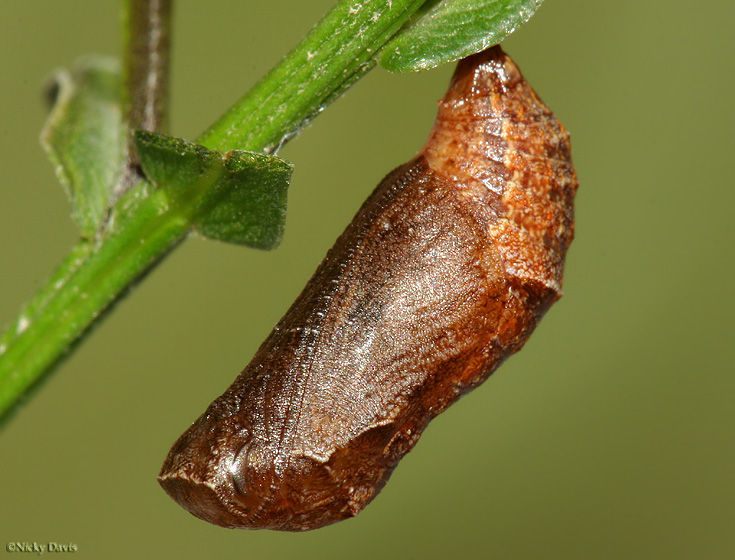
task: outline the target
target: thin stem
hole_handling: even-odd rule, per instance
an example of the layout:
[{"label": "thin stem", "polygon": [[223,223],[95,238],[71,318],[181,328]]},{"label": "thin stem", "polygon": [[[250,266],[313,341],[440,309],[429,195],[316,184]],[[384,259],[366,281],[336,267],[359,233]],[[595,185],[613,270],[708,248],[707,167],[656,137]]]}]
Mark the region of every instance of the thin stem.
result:
[{"label": "thin stem", "polygon": [[171,0],[125,0],[123,4],[123,42],[124,64],[123,111],[128,132],[126,161],[115,190],[115,194],[118,198],[140,177],[139,168],[140,163],[134,144],[134,130],[162,131],[166,129],[169,85]]},{"label": "thin stem", "polygon": [[[196,218],[197,200],[175,205],[168,203],[164,189],[154,190],[144,181],[139,181],[118,201],[104,235],[91,246],[82,241],[73,251],[76,257],[67,259],[55,277],[50,280],[27,308],[35,311],[21,316],[0,340],[4,346],[0,346],[0,415],[6,413],[19,396],[38,380],[121,294],[185,236]],[[198,140],[206,146],[223,151],[235,148],[257,151],[274,151],[298,131],[306,121],[316,115],[372,66],[372,57],[425,0],[372,0],[361,2],[341,0],[292,52]]]},{"label": "thin stem", "polygon": [[125,4],[125,16],[124,20],[125,38],[125,95],[124,112],[131,131],[138,129],[153,131],[162,131],[166,128],[169,84],[171,0],[128,0]]}]

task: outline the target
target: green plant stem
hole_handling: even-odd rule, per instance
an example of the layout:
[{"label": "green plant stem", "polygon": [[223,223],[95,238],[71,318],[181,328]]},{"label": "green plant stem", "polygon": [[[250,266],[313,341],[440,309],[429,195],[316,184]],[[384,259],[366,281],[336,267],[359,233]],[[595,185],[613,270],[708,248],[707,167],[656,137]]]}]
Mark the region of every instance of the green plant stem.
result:
[{"label": "green plant stem", "polygon": [[[114,218],[101,238],[95,242],[81,241],[0,339],[0,414],[5,414],[21,395],[55,364],[64,353],[129,286],[187,234],[195,217],[197,199],[173,206],[162,189],[154,190],[146,181],[139,181],[124,196],[113,211]],[[363,2],[340,1],[290,54],[197,140],[203,145],[216,150],[244,149],[255,151],[274,151],[370,68],[375,54],[421,5],[425,0],[372,0]]]},{"label": "green plant stem", "polygon": [[[57,361],[63,353],[117,297],[126,287],[181,238],[188,228],[185,214],[166,212],[168,205],[163,193],[155,192],[142,199],[140,204],[124,223],[121,228],[103,242],[95,244],[83,240],[73,248],[71,257],[67,258],[54,275],[31,302],[3,337],[5,351],[0,360],[0,409],[4,411],[48,368]],[[147,185],[140,183],[133,189],[147,189]],[[131,191],[130,197],[139,194]]]},{"label": "green plant stem", "polygon": [[373,0],[341,2],[320,21],[307,37],[240,100],[198,139],[199,143],[209,148],[223,151],[234,149],[272,152],[343,92],[373,66],[375,54],[426,0]]}]

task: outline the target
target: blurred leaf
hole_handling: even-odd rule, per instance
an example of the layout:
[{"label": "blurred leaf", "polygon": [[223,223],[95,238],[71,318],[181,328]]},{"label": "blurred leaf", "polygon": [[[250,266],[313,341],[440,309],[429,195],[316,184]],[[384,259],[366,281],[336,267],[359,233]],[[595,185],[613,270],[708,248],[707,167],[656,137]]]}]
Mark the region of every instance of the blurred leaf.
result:
[{"label": "blurred leaf", "polygon": [[165,189],[174,204],[185,206],[194,205],[194,229],[204,237],[264,249],[274,248],[281,240],[285,223],[287,191],[292,171],[291,165],[277,157],[258,153],[234,150],[224,154],[184,140],[150,132],[136,131],[136,142],[144,174],[160,188]]},{"label": "blurred leaf", "polygon": [[433,68],[441,64],[455,61],[499,43],[532,16],[544,0],[430,0],[406,27],[384,47],[379,56],[380,64],[388,70],[396,72],[416,71]]},{"label": "blurred leaf", "polygon": [[90,56],[76,62],[70,70],[58,70],[54,76],[50,89],[53,106],[41,134],[40,141],[55,167],[55,172],[66,191],[72,206],[72,216],[84,237],[92,237],[97,232],[107,210],[117,177],[125,157],[125,128],[122,121],[121,106],[121,82],[119,66],[116,60],[104,57]]}]

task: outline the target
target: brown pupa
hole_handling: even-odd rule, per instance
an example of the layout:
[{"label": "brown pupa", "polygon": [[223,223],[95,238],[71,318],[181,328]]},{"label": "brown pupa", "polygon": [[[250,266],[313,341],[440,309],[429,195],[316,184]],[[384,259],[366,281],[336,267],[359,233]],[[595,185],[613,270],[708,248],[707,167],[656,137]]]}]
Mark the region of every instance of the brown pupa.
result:
[{"label": "brown pupa", "polygon": [[565,253],[573,237],[573,198],[577,187],[568,134],[525,81],[516,65],[498,46],[460,61],[428,142],[415,159],[391,172],[369,197],[296,300],[237,379],[174,444],[157,479],[169,495],[194,515],[221,526],[299,531],[317,528],[357,514],[380,490],[401,458],[412,448],[431,419],[484,380],[511,354],[520,349],[545,311],[559,297]]}]

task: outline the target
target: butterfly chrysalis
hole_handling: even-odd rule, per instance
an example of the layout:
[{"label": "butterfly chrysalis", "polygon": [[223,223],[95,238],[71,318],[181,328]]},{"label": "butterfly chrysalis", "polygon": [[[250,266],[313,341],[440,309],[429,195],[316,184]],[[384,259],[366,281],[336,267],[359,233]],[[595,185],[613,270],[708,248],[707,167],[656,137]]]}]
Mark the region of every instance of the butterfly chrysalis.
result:
[{"label": "butterfly chrysalis", "polygon": [[577,186],[567,132],[524,80],[518,68],[498,46],[460,61],[429,139],[417,157],[388,174],[356,214],[297,299],[235,381],[174,444],[158,477],[162,487],[182,506],[200,518],[225,527],[265,528],[296,531],[316,528],[357,514],[380,490],[401,458],[411,449],[431,419],[484,380],[511,354],[521,348],[543,314],[559,296],[565,255],[573,236],[573,200]]}]

